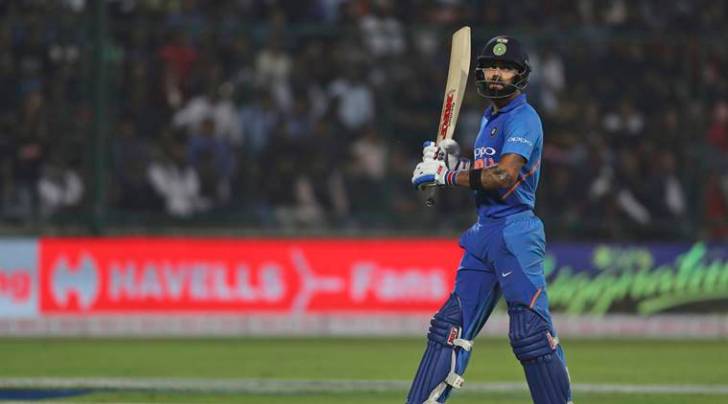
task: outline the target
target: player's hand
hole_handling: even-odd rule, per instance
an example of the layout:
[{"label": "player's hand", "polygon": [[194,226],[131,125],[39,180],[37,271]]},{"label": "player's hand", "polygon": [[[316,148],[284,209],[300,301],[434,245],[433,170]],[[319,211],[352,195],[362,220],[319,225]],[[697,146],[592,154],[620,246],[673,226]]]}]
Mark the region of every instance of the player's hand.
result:
[{"label": "player's hand", "polygon": [[465,159],[460,159],[460,147],[458,143],[451,139],[444,140],[438,145],[431,141],[425,142],[423,146],[423,157],[422,161],[435,160],[444,161],[449,169],[454,170],[465,169],[465,165],[469,165],[469,160]]},{"label": "player's hand", "polygon": [[418,164],[413,172],[412,183],[417,189],[422,190],[431,187],[438,187],[452,185],[454,184],[456,171],[449,170],[444,161],[429,159]]}]

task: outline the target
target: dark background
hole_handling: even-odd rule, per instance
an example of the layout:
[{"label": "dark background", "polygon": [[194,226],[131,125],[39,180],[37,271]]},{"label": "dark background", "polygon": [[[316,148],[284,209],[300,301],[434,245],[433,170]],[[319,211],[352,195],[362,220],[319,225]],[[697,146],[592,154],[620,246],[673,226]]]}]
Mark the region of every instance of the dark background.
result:
[{"label": "dark background", "polygon": [[[0,234],[64,234],[399,235],[454,235],[475,219],[468,190],[450,191],[434,209],[427,209],[409,181],[423,141],[433,139],[439,117],[449,57],[450,35],[463,24],[472,26],[474,54],[495,34],[515,35],[527,45],[534,68],[527,96],[543,117],[545,146],[537,209],[552,240],[728,240],[728,218],[728,1],[590,1],[387,1],[381,0],[231,1],[219,2],[188,0],[68,1],[0,1]],[[455,135],[468,154],[487,101],[478,97],[470,83]]]}]

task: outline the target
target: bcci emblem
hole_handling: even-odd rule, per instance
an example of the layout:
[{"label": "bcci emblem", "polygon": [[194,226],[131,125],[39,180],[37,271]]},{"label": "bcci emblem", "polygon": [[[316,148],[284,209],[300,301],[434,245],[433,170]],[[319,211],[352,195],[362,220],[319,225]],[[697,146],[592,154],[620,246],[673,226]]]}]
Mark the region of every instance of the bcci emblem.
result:
[{"label": "bcci emblem", "polygon": [[496,135],[497,131],[497,127],[493,127],[495,128],[492,128],[490,132],[490,136],[493,137]]},{"label": "bcci emblem", "polygon": [[500,56],[506,53],[507,49],[507,46],[503,43],[497,43],[493,48],[493,54],[497,56]]}]

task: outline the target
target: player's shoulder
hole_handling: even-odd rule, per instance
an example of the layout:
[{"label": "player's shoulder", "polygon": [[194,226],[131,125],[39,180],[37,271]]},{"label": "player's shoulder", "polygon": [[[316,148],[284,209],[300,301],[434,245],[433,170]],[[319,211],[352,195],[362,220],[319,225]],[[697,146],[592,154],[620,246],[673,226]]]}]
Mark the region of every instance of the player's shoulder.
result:
[{"label": "player's shoulder", "polygon": [[516,116],[522,119],[535,119],[540,121],[540,115],[533,106],[529,103],[525,102],[514,109],[513,112],[514,117]]},{"label": "player's shoulder", "polygon": [[523,103],[517,107],[509,114],[508,125],[511,126],[518,126],[522,127],[525,126],[542,131],[542,124],[540,116],[534,107],[527,103]]}]

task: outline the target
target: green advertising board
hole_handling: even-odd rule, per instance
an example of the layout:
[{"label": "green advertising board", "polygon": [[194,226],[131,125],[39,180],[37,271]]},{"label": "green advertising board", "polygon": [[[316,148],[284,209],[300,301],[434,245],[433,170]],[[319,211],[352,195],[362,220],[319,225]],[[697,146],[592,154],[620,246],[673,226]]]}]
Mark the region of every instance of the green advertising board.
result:
[{"label": "green advertising board", "polygon": [[556,244],[550,247],[545,264],[545,270],[549,279],[548,293],[553,311],[569,314],[602,315],[608,313],[634,313],[645,315],[666,312],[677,313],[702,312],[728,313],[728,245],[711,245],[700,242],[694,244],[651,244],[628,246],[620,245],[578,244]]}]

